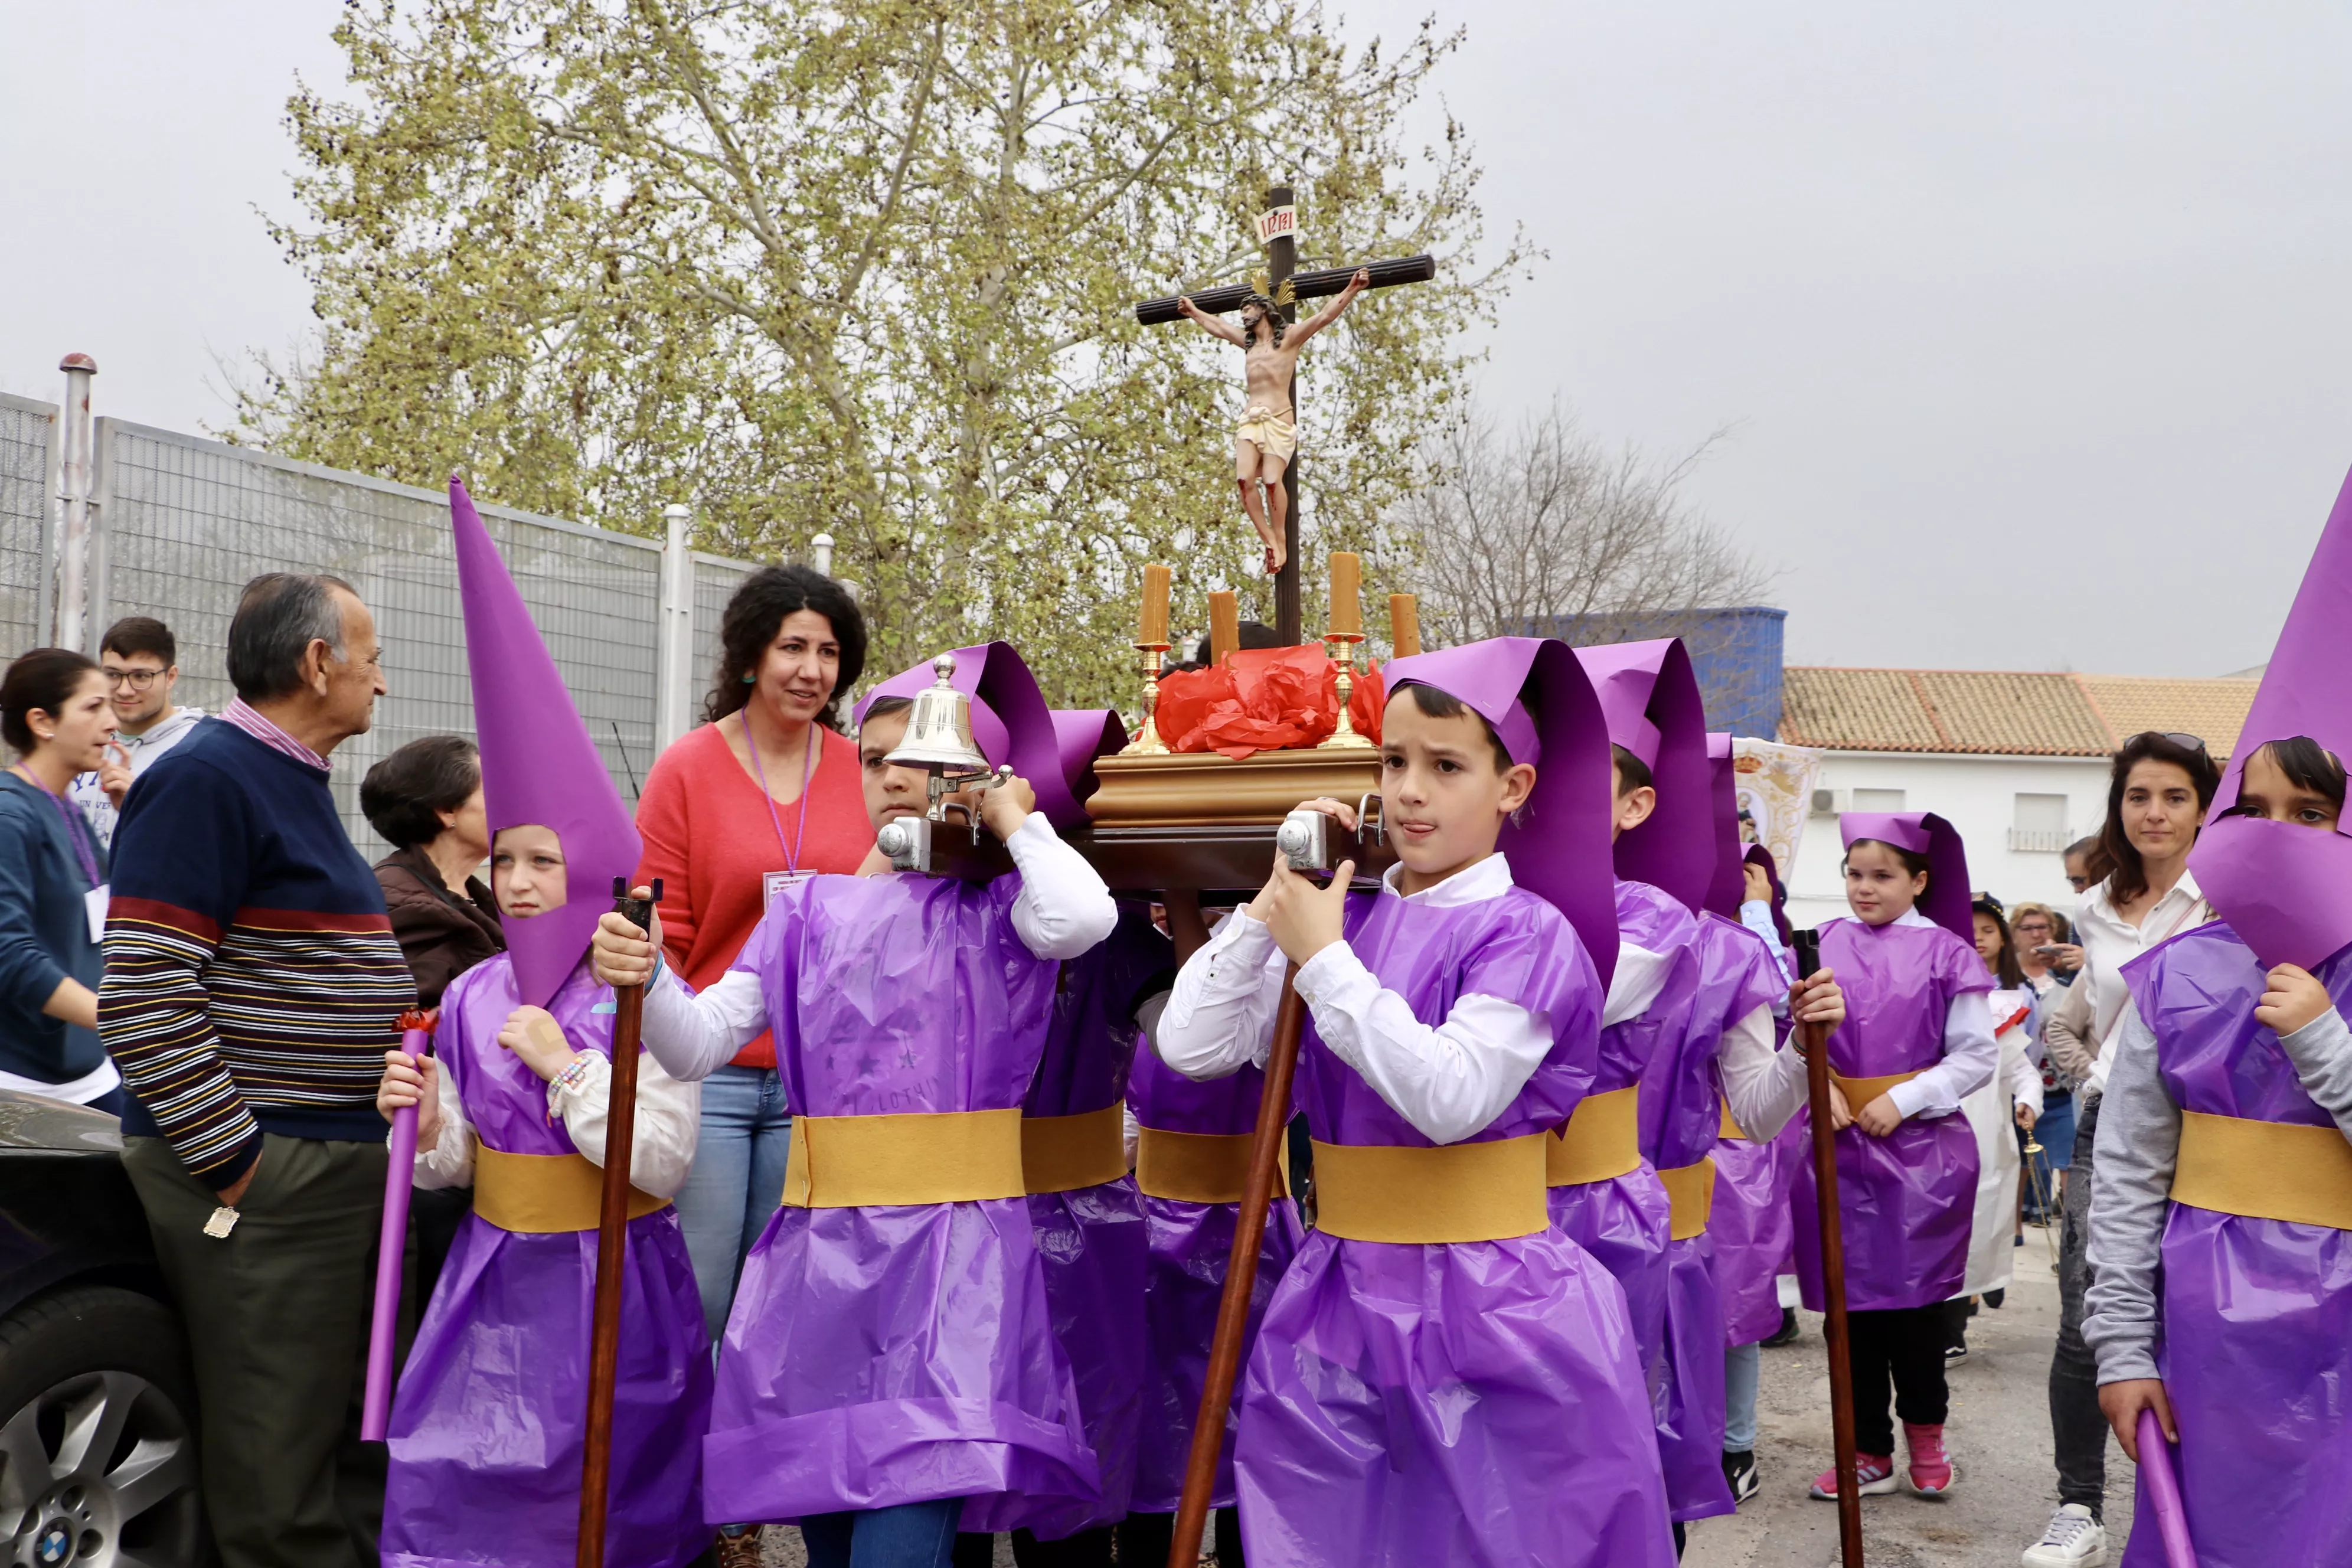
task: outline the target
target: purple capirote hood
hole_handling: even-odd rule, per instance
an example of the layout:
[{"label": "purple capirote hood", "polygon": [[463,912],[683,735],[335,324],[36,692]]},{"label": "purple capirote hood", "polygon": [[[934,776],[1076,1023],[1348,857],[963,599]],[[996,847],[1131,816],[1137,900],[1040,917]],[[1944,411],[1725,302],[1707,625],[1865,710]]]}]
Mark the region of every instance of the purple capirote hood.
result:
[{"label": "purple capirote hood", "polygon": [[2333,831],[2223,814],[2237,803],[2247,758],[2263,744],[2300,736],[2311,739],[2340,759],[2352,758],[2352,689],[2345,676],[2352,662],[2352,477],[2347,477],[2319,538],[2189,863],[2201,892],[2264,964],[2292,963],[2311,970],[2352,941],[2352,823],[2340,821]]},{"label": "purple capirote hood", "polygon": [[1705,908],[1736,921],[1745,899],[1744,848],[1738,831],[1733,736],[1725,732],[1710,732],[1706,736],[1710,776],[1710,807],[1714,832],[1715,867],[1708,887]]},{"label": "purple capirote hood", "polygon": [[1527,805],[1501,831],[1497,845],[1509,859],[1513,879],[1559,909],[1578,933],[1605,984],[1612,973],[1617,948],[1617,926],[1608,833],[1613,786],[1605,723],[1592,688],[1572,651],[1554,638],[1504,637],[1398,658],[1382,668],[1390,701],[1408,684],[1424,684],[1455,698],[1486,719],[1516,762],[1537,765],[1537,781]]},{"label": "purple capirote hood", "polygon": [[1841,815],[1842,843],[1847,847],[1864,838],[1883,841],[1927,857],[1929,863],[1929,887],[1917,906],[1920,913],[1974,947],[1973,909],[1963,842],[1956,828],[1934,813],[1845,813]]},{"label": "purple capirote hood", "polygon": [[1118,752],[1129,739],[1120,716],[1113,710],[1050,710],[1064,774],[1075,798],[1083,805],[1098,785],[1093,764],[1099,756]]},{"label": "purple capirote hood", "polygon": [[[1057,829],[1066,829],[1087,820],[1066,770],[1058,728],[1031,671],[1015,649],[1002,641],[951,650],[956,664],[951,685],[972,700],[971,717],[975,744],[992,765],[1010,764],[1035,793],[1037,807]],[[879,684],[858,701],[854,713],[859,722],[875,700],[887,697],[913,698],[937,682],[931,660],[927,659]]]},{"label": "purple capirote hood", "polygon": [[529,1005],[545,1007],[583,956],[609,900],[613,879],[633,877],[643,853],[632,818],[504,562],[461,482],[453,476],[450,486],[452,522],[488,826],[491,832],[536,824],[558,835],[566,863],[567,900],[562,906],[528,919],[506,921],[505,934],[520,995]]},{"label": "purple capirote hood", "polygon": [[1657,804],[1648,820],[1616,838],[1612,860],[1618,877],[1659,887],[1696,911],[1705,907],[1718,860],[1704,705],[1686,649],[1678,637],[1579,648],[1575,650],[1601,704],[1611,742],[1640,758],[1651,769]]}]

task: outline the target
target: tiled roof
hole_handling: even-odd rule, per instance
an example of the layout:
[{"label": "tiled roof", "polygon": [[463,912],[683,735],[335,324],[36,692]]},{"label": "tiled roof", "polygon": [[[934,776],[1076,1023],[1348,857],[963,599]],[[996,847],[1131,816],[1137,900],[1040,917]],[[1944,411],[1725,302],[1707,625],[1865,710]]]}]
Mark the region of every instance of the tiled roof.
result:
[{"label": "tiled roof", "polygon": [[1784,706],[1779,738],[1792,744],[1843,750],[2054,756],[2109,755],[2129,735],[2149,729],[2195,733],[2219,756],[2233,748],[2258,682],[2245,679],[2181,679],[2021,672],[1879,669],[1793,667],[1784,671]]}]

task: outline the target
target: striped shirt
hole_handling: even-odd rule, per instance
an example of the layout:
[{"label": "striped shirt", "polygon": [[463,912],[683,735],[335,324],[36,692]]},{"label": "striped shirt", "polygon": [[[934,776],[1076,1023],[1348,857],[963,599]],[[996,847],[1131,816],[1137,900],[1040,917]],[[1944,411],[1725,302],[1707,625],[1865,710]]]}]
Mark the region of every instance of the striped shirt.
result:
[{"label": "striped shirt", "polygon": [[220,714],[224,720],[284,754],[325,773],[331,772],[331,761],[306,745],[238,697]]},{"label": "striped shirt", "polygon": [[116,837],[99,1029],[137,1102],[123,1120],[126,1134],[164,1136],[191,1173],[215,1188],[230,1186],[255,1161],[265,1132],[341,1141],[380,1142],[385,1128],[373,1103],[385,1050],[397,1045],[396,1015],[415,1001],[411,976],[391,929],[377,879],[346,836],[322,772],[236,722],[208,720],[138,780],[125,804]]}]

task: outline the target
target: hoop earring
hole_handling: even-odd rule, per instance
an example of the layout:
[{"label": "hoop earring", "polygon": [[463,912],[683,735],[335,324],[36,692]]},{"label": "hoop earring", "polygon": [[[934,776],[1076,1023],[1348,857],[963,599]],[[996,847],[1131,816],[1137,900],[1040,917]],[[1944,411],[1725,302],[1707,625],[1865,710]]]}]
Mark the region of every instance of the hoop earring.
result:
[{"label": "hoop earring", "polygon": [[755,684],[755,676],[751,673],[747,673],[741,677],[741,683],[747,685]]}]

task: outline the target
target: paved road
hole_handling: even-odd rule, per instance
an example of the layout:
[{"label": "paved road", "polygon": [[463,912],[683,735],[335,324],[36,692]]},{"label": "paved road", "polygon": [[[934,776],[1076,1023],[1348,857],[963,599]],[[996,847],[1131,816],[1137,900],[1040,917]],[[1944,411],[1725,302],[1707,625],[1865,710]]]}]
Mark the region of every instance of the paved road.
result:
[{"label": "paved road", "polygon": [[[2013,1568],[2056,1507],[2045,1384],[2059,1310],[2046,1232],[2030,1226],[2004,1310],[1982,1311],[1970,1324],[1970,1356],[1951,1369],[1950,1444],[1961,1475],[1958,1486],[1942,1500],[1924,1500],[1907,1492],[1864,1500],[1869,1568]],[[1830,1461],[1827,1381],[1819,1319],[1808,1314],[1801,1339],[1790,1346],[1764,1352],[1758,1457],[1765,1489],[1737,1516],[1693,1526],[1684,1568],[1836,1568],[1838,1551],[1834,1505],[1807,1499],[1805,1487]],[[2110,1439],[2106,1517],[2111,1527],[2111,1563],[2118,1559],[2132,1511],[2132,1466]],[[767,1568],[802,1568],[806,1562],[794,1531],[775,1528],[765,1540]],[[1009,1550],[999,1542],[998,1563],[1011,1564]]]},{"label": "paved road", "polygon": [[[1908,1492],[1863,1500],[1867,1562],[1872,1568],[2012,1568],[2056,1507],[2045,1384],[2059,1312],[2047,1232],[2029,1226],[2004,1309],[1981,1310],[1969,1326],[1969,1355],[1949,1371],[1952,1404],[1948,1438],[1961,1477],[1952,1492],[1938,1500]],[[1810,1479],[1828,1467],[1831,1447],[1825,1363],[1819,1319],[1805,1313],[1805,1330],[1795,1344],[1765,1352],[1759,1406],[1759,1461],[1765,1489],[1732,1519],[1705,1521],[1693,1528],[1685,1568],[1827,1568],[1839,1561],[1835,1506],[1805,1496]],[[2117,1560],[2131,1518],[2133,1466],[2110,1438],[2105,1517],[2110,1526],[2110,1563]]]}]

